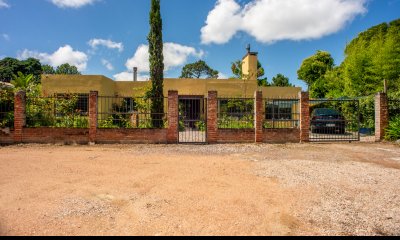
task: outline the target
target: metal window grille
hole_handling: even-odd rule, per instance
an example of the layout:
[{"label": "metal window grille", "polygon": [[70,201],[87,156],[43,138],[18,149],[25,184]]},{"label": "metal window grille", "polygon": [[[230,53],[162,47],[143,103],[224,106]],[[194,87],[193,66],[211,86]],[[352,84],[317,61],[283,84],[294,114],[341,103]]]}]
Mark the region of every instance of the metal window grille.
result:
[{"label": "metal window grille", "polygon": [[299,99],[265,99],[265,119],[263,125],[264,129],[290,129],[299,127],[300,114],[299,107]]},{"label": "metal window grille", "polygon": [[27,97],[26,104],[26,113],[27,127],[44,127],[67,128],[89,128],[89,119],[88,115],[89,101],[89,94],[56,94],[52,97]]},{"label": "metal window grille", "polygon": [[223,129],[254,129],[254,98],[218,98],[218,128]]},{"label": "metal window grille", "polygon": [[[128,129],[142,129],[167,128],[167,120],[168,98],[148,98],[116,97],[98,96],[98,128],[109,129],[123,128]],[[156,113],[152,113],[152,107],[156,101],[164,106],[164,112]]]},{"label": "metal window grille", "polygon": [[3,128],[13,128],[14,126],[14,94],[7,91],[4,91],[0,90],[0,129]]}]

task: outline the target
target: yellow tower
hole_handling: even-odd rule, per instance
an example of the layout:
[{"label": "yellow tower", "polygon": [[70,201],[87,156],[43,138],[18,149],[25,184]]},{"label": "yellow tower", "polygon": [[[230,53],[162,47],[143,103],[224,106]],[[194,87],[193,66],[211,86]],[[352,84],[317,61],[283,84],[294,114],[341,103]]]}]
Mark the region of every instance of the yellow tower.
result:
[{"label": "yellow tower", "polygon": [[248,44],[247,50],[247,54],[243,57],[242,62],[242,77],[247,80],[252,80],[256,81],[257,79],[257,75],[258,57],[258,53],[256,52],[251,52],[250,44],[249,46]]}]

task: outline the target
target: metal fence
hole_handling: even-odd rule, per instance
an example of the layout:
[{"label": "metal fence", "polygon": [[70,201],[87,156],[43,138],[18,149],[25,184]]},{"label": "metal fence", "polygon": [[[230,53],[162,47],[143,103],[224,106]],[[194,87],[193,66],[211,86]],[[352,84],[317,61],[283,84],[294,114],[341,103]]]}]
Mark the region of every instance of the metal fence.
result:
[{"label": "metal fence", "polygon": [[218,98],[218,129],[254,129],[254,98]]},{"label": "metal fence", "polygon": [[7,91],[0,90],[0,129],[3,128],[13,128],[14,126],[14,94]]},{"label": "metal fence", "polygon": [[89,103],[89,94],[57,94],[52,97],[27,97],[26,102],[26,123],[27,127],[35,128],[40,127],[71,128],[89,128],[89,119],[88,115]]},{"label": "metal fence", "polygon": [[265,99],[265,119],[263,125],[264,129],[288,129],[299,128],[300,112],[299,99]]},{"label": "metal fence", "polygon": [[[149,129],[166,128],[168,124],[167,120],[168,98],[148,98],[116,97],[98,96],[98,128],[107,129],[123,128],[128,129]],[[159,105],[163,105],[164,111],[165,112],[153,113],[152,108],[155,104]]]},{"label": "metal fence", "polygon": [[351,99],[316,99],[314,100],[310,100],[310,141],[315,142],[324,142],[347,141],[351,142],[354,141],[360,141],[360,104],[359,100]]},{"label": "metal fence", "polygon": [[196,96],[183,96],[179,98],[179,143],[206,143],[207,139],[207,101],[204,97]]},{"label": "metal fence", "polygon": [[400,117],[400,99],[389,99],[388,103],[389,107],[389,115],[390,119],[397,117]]}]

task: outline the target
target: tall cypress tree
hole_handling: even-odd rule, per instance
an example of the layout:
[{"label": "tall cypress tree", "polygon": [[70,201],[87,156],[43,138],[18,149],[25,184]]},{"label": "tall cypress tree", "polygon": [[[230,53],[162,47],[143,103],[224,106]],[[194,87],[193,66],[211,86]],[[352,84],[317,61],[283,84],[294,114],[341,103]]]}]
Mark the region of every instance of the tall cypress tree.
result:
[{"label": "tall cypress tree", "polygon": [[164,64],[163,47],[162,26],[162,22],[160,6],[160,0],[151,0],[150,23],[150,32],[148,36],[149,46],[150,75],[152,82],[152,86],[151,93],[152,103],[151,107],[153,127],[158,128],[163,127],[163,121],[162,121],[164,110],[163,80],[164,78]]}]

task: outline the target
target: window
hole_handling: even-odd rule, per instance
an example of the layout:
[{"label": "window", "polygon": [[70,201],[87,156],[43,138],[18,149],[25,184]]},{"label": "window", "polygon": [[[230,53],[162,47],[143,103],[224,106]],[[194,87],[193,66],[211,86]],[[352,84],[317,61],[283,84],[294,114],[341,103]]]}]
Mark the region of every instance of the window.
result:
[{"label": "window", "polygon": [[266,119],[269,120],[292,120],[293,118],[293,113],[296,108],[297,103],[299,102],[296,100],[270,100],[272,101],[267,101],[266,106]]}]

